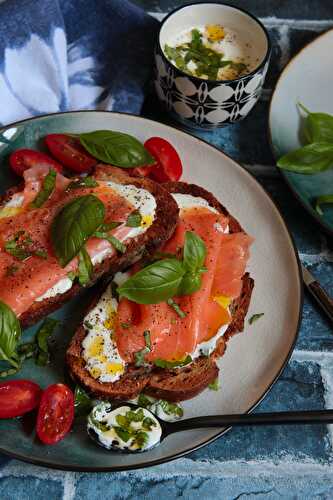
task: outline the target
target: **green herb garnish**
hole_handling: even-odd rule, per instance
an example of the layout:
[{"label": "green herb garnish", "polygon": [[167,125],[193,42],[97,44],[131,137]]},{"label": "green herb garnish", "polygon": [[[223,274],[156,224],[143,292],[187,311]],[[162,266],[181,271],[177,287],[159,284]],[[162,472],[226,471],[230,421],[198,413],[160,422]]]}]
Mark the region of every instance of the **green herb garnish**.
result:
[{"label": "green herb garnish", "polygon": [[33,208],[39,208],[48,200],[52,193],[55,187],[57,174],[55,170],[51,169],[50,169],[48,173],[45,177],[43,181],[42,188],[37,195],[30,205]]},{"label": "green herb garnish", "polygon": [[263,316],[264,316],[264,313],[258,313],[253,315],[249,318],[249,320],[248,321],[250,325],[252,324]]},{"label": "green herb garnish", "polygon": [[16,369],[19,369],[20,365],[20,358],[17,352],[17,346],[21,336],[21,329],[19,321],[12,309],[0,300],[0,360],[7,361],[10,365]]},{"label": "green herb garnish", "polygon": [[[198,29],[192,29],[191,34],[191,41],[174,47],[165,44],[164,51],[168,59],[173,62],[180,70],[198,77],[204,77],[213,80],[217,80],[219,70],[224,67],[229,66],[237,72],[239,77],[247,69],[247,65],[241,62],[236,62],[224,59],[224,54],[221,53],[205,45],[202,38],[202,35]],[[195,69],[189,69],[188,65],[190,62],[195,63],[196,67]]]},{"label": "green herb garnish", "polygon": [[114,426],[113,428],[116,433],[120,439],[121,439],[125,442],[128,442],[131,437],[132,437],[132,433],[121,427]]},{"label": "green herb garnish", "polygon": [[90,412],[92,405],[92,401],[91,399],[84,389],[78,385],[76,385],[75,389],[74,398],[75,416],[77,417],[86,415]]},{"label": "green herb garnish", "polygon": [[135,211],[129,215],[126,222],[126,226],[131,227],[140,227],[142,221],[142,217],[139,211]]},{"label": "green herb garnish", "polygon": [[97,187],[98,185],[97,181],[92,177],[88,176],[75,181],[72,181],[68,186],[66,190],[67,191],[69,191],[75,189],[86,188],[90,188]]},{"label": "green herb garnish", "polygon": [[52,224],[51,231],[51,238],[54,251],[62,267],[65,267],[80,251],[85,243],[94,233],[103,222],[105,214],[105,208],[102,202],[95,195],[89,195],[81,196],[76,198],[64,206],[55,218]]},{"label": "green herb garnish", "polygon": [[186,317],[186,314],[175,301],[171,298],[167,300],[167,304],[174,309],[174,310],[178,315],[182,319]]},{"label": "green herb garnish", "polygon": [[135,362],[135,366],[140,367],[138,366],[143,366],[146,364],[145,361],[145,355],[149,353],[151,350],[151,344],[150,333],[148,330],[144,332],[145,347],[141,350],[137,352],[134,354]]},{"label": "green herb garnish", "polygon": [[98,130],[93,132],[80,134],[78,137],[82,146],[94,157],[106,163],[125,168],[130,168],[145,165],[153,165],[156,161],[138,140],[134,137],[124,133],[108,130]]},{"label": "green herb garnish", "polygon": [[121,253],[125,253],[126,251],[126,247],[122,242],[112,235],[110,235],[106,232],[102,232],[98,230],[94,234],[95,237],[109,241],[115,249]]},{"label": "green herb garnish", "polygon": [[93,273],[93,265],[90,257],[85,247],[83,246],[80,251],[79,254],[78,276],[78,280],[81,286],[85,286],[90,283]]},{"label": "green herb garnish", "polygon": [[306,144],[302,147],[288,153],[280,158],[277,163],[280,168],[297,173],[308,174],[313,174],[330,169],[333,165],[333,116],[326,113],[312,113],[300,103],[298,103],[299,108],[306,113],[304,124],[303,133]]},{"label": "green herb garnish", "polygon": [[217,391],[219,390],[219,380],[217,377],[213,382],[208,385],[208,388],[212,390]]},{"label": "green herb garnish", "polygon": [[154,364],[158,367],[162,368],[171,369],[185,366],[191,363],[192,361],[192,357],[188,354],[184,360],[170,361],[165,360],[161,359],[155,359]]}]

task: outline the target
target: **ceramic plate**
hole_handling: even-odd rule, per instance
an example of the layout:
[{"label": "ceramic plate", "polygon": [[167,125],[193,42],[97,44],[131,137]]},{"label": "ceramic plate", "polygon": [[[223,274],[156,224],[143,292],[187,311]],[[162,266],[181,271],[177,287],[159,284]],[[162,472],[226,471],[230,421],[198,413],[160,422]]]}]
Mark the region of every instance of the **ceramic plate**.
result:
[{"label": "ceramic plate", "polygon": [[[111,129],[129,133],[143,141],[152,136],[162,136],[174,145],[180,154],[184,167],[184,179],[198,184],[213,192],[239,220],[248,233],[256,237],[252,249],[249,269],[256,282],[249,314],[264,312],[265,316],[251,326],[246,322],[245,331],[230,340],[226,354],[220,361],[221,389],[217,392],[206,390],[198,397],[184,404],[185,417],[213,414],[247,412],[262,399],[279,375],[290,355],[297,336],[302,302],[302,291],[298,262],[290,235],[275,205],[254,178],[235,162],[218,150],[204,142],[180,131],[153,121],[129,115],[105,112],[84,111],[40,117],[14,124],[0,131],[0,154],[2,162],[0,182],[4,189],[12,182],[6,163],[7,153],[21,147],[35,148],[41,146],[41,139],[46,133],[65,132],[84,132],[100,129]],[[95,445],[87,436],[84,424],[77,422],[69,436],[57,445],[47,447],[38,442],[28,422],[24,426],[20,420],[0,421],[0,451],[33,463],[62,469],[92,471],[130,469],[161,463],[183,455],[213,440],[222,434],[226,429],[212,429],[179,433],[166,439],[161,446],[143,454],[118,454],[107,451]],[[77,322],[81,316],[91,294],[91,289],[80,298],[72,301],[56,314],[64,323],[53,345],[54,359],[50,367],[38,368],[32,360],[27,361],[18,377],[33,379],[43,387],[53,382],[67,380],[64,364],[64,352]],[[31,328],[25,335],[26,339],[34,332]]]},{"label": "ceramic plate", "polygon": [[[333,101],[332,97],[333,79],[332,51],[333,43],[333,30],[330,30],[317,38],[300,51],[290,62],[283,71],[276,85],[271,101],[269,119],[269,124],[272,146],[275,157],[278,158],[288,152],[301,146],[300,134],[301,118],[297,105],[298,101],[311,111],[328,113],[333,114]],[[333,235],[333,207],[326,205],[323,217],[319,216],[313,207],[313,200],[320,195],[333,193],[333,169],[314,175],[297,174],[283,170],[280,170],[293,192],[309,212],[322,226],[328,232]]]}]

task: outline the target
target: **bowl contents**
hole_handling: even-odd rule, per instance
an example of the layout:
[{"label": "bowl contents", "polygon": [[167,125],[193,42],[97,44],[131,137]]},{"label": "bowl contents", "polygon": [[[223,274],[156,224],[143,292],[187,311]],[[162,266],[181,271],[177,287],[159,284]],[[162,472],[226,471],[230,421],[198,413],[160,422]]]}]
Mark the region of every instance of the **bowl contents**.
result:
[{"label": "bowl contents", "polygon": [[92,439],[102,446],[108,449],[126,450],[133,451],[145,451],[157,445],[160,441],[162,431],[161,426],[158,421],[151,412],[144,408],[133,410],[128,406],[122,406],[113,410],[110,403],[103,402],[94,407],[88,418],[88,433]]},{"label": "bowl contents", "polygon": [[252,72],[258,65],[259,59],[254,52],[250,43],[246,41],[244,35],[235,30],[217,24],[215,25],[207,25],[187,30],[181,33],[172,41],[164,46],[164,52],[167,58],[181,70],[190,75],[204,79],[215,80],[233,80]]}]

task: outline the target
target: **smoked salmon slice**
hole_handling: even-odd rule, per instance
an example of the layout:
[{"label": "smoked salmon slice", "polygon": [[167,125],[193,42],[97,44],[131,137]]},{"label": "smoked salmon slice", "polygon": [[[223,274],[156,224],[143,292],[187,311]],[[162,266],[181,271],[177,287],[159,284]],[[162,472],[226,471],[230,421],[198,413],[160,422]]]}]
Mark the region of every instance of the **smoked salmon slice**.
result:
[{"label": "smoked salmon slice", "polygon": [[[83,188],[66,191],[67,185],[72,181],[57,173],[55,190],[41,208],[35,209],[30,208],[30,204],[34,199],[41,188],[43,180],[49,170],[46,166],[36,166],[24,172],[25,187],[21,192],[14,194],[13,199],[19,199],[23,197],[23,202],[16,216],[0,217],[0,300],[9,305],[18,316],[28,309],[36,299],[42,296],[63,278],[67,277],[68,272],[77,270],[78,264],[78,258],[73,259],[65,268],[61,267],[53,253],[50,243],[50,227],[55,216],[63,206],[75,198],[87,194],[95,194],[105,205],[105,222],[117,221],[123,223],[134,208],[127,200],[109,187],[102,181],[98,181],[99,186],[92,188]],[[20,261],[5,251],[5,244],[20,234],[20,239],[29,238],[29,247],[31,251],[40,250],[47,256],[43,258],[33,255],[26,260]],[[87,243],[86,248],[92,260],[102,252],[108,251],[109,256],[115,251],[107,240],[90,238]],[[110,233],[119,238],[123,241],[130,229],[123,225],[115,229]]]},{"label": "smoked salmon slice", "polygon": [[241,281],[249,255],[249,249],[252,239],[244,233],[226,234],[228,225],[228,218],[219,213],[215,213],[205,207],[199,206],[181,210],[179,223],[173,235],[164,246],[162,251],[180,256],[184,243],[186,231],[194,231],[204,241],[207,251],[205,263],[207,270],[202,276],[202,284],[200,290],[190,295],[173,298],[185,314],[185,318],[181,318],[174,310],[164,302],[159,304],[145,305],[134,304],[127,299],[121,299],[119,303],[115,332],[116,343],[121,357],[128,362],[134,362],[135,354],[146,347],[144,333],[149,331],[151,344],[150,352],[145,355],[145,360],[151,362],[160,359],[173,361],[182,359],[194,352],[198,344],[214,336],[223,325],[230,323],[231,317],[228,309],[223,307],[215,300],[216,296],[225,296],[231,299],[237,297],[241,290]]}]

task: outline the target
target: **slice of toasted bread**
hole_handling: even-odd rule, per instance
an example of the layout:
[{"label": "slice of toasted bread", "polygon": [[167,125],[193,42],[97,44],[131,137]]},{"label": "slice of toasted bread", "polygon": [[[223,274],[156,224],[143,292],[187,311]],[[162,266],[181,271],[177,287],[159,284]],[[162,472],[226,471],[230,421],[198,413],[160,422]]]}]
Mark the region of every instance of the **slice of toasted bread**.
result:
[{"label": "slice of toasted bread", "polygon": [[[131,399],[143,392],[155,397],[175,402],[192,398],[199,393],[215,380],[219,371],[215,361],[224,354],[228,340],[236,333],[242,331],[244,327],[244,321],[250,301],[254,282],[247,272],[242,279],[243,284],[241,294],[231,305],[232,321],[224,335],[217,342],[216,348],[209,357],[200,356],[189,365],[182,368],[172,369],[164,369],[155,367],[141,368],[129,367],[125,374],[115,383],[102,383],[92,377],[85,368],[85,362],[82,357],[82,342],[86,334],[84,327],[80,326],[74,336],[67,352],[67,364],[72,378],[80,384],[93,395],[101,398],[122,400]],[[206,199],[210,205],[225,215],[229,217],[229,229],[230,233],[243,231],[239,223],[213,195],[199,186],[179,182],[177,183],[167,183],[163,185],[170,193],[182,193]],[[91,306],[92,307],[97,303],[98,297]]]},{"label": "slice of toasted bread", "polygon": [[[123,172],[119,173],[117,169],[108,168],[107,172],[102,169],[96,169],[95,178],[102,180],[111,180],[120,184],[130,184],[148,191],[153,195],[156,201],[156,209],[154,221],[150,227],[143,233],[136,237],[131,239],[127,244],[127,248],[124,254],[116,254],[104,259],[101,263],[95,266],[93,272],[93,276],[89,286],[93,285],[99,279],[104,276],[111,275],[118,271],[123,270],[141,257],[143,252],[152,253],[158,249],[172,234],[177,224],[179,211],[176,203],[168,191],[158,184],[148,179],[142,178],[134,178],[129,176]],[[34,302],[31,307],[19,317],[22,327],[30,326],[57,309],[80,292],[83,288],[78,283],[74,283],[72,287],[66,292],[43,300]],[[10,188],[0,200],[0,207],[12,197],[14,193],[22,189],[22,186]]]}]

